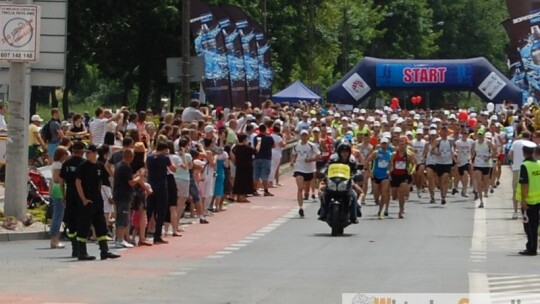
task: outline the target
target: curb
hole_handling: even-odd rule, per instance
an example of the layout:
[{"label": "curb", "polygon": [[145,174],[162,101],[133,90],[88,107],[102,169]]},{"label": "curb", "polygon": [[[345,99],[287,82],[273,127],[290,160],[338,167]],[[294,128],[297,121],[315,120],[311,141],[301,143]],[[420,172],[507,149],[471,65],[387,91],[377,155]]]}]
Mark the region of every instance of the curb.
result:
[{"label": "curb", "polygon": [[27,232],[11,233],[7,232],[9,233],[0,233],[0,242],[24,241],[35,240],[42,240],[49,239],[50,237],[47,232]]}]

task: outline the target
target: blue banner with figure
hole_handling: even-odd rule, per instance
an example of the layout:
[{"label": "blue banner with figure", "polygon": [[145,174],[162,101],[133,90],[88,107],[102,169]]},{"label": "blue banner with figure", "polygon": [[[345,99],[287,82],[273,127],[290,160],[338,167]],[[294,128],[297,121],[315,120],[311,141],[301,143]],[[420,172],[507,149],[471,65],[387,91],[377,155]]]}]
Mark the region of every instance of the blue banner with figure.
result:
[{"label": "blue banner with figure", "polygon": [[465,89],[474,87],[474,69],[472,65],[460,64],[393,64],[376,64],[376,85],[380,88],[404,88],[425,87],[428,85],[431,87],[451,87],[455,89],[457,87]]}]

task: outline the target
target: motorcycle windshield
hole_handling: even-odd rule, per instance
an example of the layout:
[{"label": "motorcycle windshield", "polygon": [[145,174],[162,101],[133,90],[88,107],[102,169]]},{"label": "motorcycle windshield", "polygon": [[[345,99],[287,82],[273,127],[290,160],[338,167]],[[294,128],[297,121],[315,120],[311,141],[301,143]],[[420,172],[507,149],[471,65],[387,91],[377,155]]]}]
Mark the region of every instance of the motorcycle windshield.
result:
[{"label": "motorcycle windshield", "polygon": [[328,171],[327,175],[329,179],[336,178],[342,178],[346,180],[350,179],[350,168],[348,165],[344,164],[332,164],[328,167]]}]

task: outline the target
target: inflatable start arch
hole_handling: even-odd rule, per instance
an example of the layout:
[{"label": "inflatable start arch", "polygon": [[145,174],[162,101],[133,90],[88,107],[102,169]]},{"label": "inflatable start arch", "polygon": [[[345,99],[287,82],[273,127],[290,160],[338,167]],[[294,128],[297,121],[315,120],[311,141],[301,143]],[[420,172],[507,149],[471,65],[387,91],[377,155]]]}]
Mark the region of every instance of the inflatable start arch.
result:
[{"label": "inflatable start arch", "polygon": [[462,60],[394,60],[367,57],[355,66],[351,71],[329,89],[327,96],[328,102],[357,106],[377,90],[398,90],[473,91],[486,102],[501,103],[505,100],[510,100],[515,103],[521,104],[522,96],[522,91],[498,70],[486,59],[482,57]]}]

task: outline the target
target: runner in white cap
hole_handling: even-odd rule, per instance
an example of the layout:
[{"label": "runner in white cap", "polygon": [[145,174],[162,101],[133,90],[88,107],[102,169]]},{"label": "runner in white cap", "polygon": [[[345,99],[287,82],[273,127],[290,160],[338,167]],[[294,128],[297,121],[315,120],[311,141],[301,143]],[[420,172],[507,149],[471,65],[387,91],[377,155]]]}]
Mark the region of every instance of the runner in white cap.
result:
[{"label": "runner in white cap", "polygon": [[461,180],[462,186],[461,196],[468,197],[467,192],[467,188],[469,184],[469,178],[472,172],[471,162],[472,148],[474,140],[469,137],[469,133],[466,127],[460,130],[461,135],[460,139],[456,143],[457,163],[459,179],[454,180],[454,189],[457,189]]},{"label": "runner in white cap", "polygon": [[497,156],[497,151],[493,144],[484,138],[485,132],[484,128],[477,131],[477,141],[473,144],[472,151],[472,159],[474,159],[473,176],[473,181],[475,189],[475,200],[480,200],[479,208],[484,208],[484,203],[483,198],[484,192],[489,187],[491,168],[491,160]]},{"label": "runner in white cap", "polygon": [[418,198],[421,198],[421,194],[424,188],[425,180],[425,156],[426,140],[423,139],[424,135],[423,129],[418,129],[416,132],[416,138],[412,142],[412,148],[415,154],[416,160],[416,167],[414,171],[413,179],[417,189],[417,194]]},{"label": "runner in white cap", "polygon": [[440,133],[440,137],[432,148],[432,152],[436,157],[437,170],[437,174],[439,178],[439,185],[441,196],[441,204],[444,205],[446,204],[446,197],[449,185],[449,178],[453,167],[455,162],[455,142],[448,138],[448,126],[442,125]]},{"label": "runner in white cap", "polygon": [[426,168],[428,183],[428,187],[430,195],[430,202],[431,204],[435,203],[435,189],[438,183],[438,179],[436,165],[436,160],[435,156],[432,151],[433,147],[436,145],[437,139],[438,134],[436,129],[431,129],[429,132],[429,139],[425,146],[424,153],[424,158],[426,162]]}]

